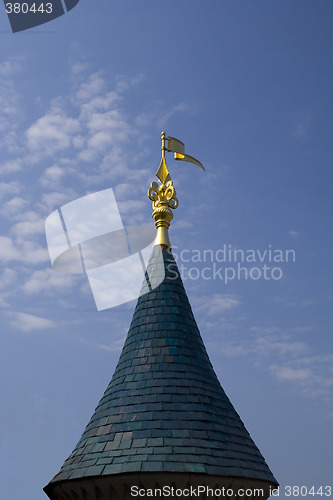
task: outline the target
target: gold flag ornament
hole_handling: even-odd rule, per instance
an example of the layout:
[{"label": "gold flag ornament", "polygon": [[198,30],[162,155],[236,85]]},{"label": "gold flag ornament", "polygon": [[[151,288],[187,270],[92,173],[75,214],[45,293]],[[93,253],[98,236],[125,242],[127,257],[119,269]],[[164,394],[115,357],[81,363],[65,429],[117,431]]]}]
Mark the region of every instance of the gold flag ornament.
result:
[{"label": "gold flag ornament", "polygon": [[195,164],[199,166],[204,170],[205,170],[203,165],[198,160],[191,156],[185,154],[185,150],[184,143],[172,137],[167,137],[168,142],[168,146],[167,151],[172,152],[174,152],[174,159],[179,160],[190,162]]},{"label": "gold flag ornament", "polygon": [[[194,158],[185,154],[185,150],[184,143],[172,137],[166,137],[164,130],[161,134],[162,145],[161,146],[162,156],[160,164],[156,174],[161,183],[161,185],[153,181],[148,191],[148,196],[152,203],[154,211],[152,215],[154,219],[157,230],[154,246],[162,245],[167,247],[171,247],[168,231],[173,215],[172,211],[178,207],[178,200],[175,189],[168,170],[165,157],[166,152],[173,152],[175,159],[187,161],[196,164],[205,170],[202,164]],[[166,148],[166,140],[168,144]]]},{"label": "gold flag ornament", "polygon": [[[191,156],[185,154],[185,147],[183,142],[179,140],[172,137],[167,137],[164,131],[161,135],[162,143],[162,148],[161,146],[162,154],[162,158],[158,169],[156,175],[163,185],[165,185],[169,182],[171,182],[170,174],[166,164],[165,152],[173,152],[175,160],[181,160],[196,164],[205,170],[202,164],[195,158]],[[166,140],[168,145],[166,146]]]},{"label": "gold flag ornament", "polygon": [[168,146],[167,150],[170,152],[178,153],[182,155],[185,155],[185,147],[183,142],[179,140],[172,137],[167,137],[168,142]]}]

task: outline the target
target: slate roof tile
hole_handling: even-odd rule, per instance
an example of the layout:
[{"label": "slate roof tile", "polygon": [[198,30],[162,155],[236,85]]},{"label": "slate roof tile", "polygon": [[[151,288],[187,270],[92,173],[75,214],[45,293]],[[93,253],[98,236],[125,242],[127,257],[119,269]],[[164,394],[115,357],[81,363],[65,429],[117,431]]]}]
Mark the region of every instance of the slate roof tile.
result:
[{"label": "slate roof tile", "polygon": [[[164,281],[150,292],[144,282],[143,289],[149,291],[139,297],[126,340],[115,373],[78,444],[57,475],[53,478],[52,482],[83,477],[118,474],[126,472],[155,471],[203,473],[253,478],[276,482],[266,463],[218,381],[205,349],[180,277],[171,280],[170,266],[177,270],[172,254],[164,249],[163,254],[165,274]],[[148,266],[148,273],[155,267],[161,251],[160,247],[155,247]]]}]

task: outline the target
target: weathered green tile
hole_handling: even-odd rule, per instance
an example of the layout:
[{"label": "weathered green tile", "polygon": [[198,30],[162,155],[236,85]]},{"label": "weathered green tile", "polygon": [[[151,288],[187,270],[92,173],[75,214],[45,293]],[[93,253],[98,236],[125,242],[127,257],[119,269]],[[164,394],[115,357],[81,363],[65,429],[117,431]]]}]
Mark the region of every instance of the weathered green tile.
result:
[{"label": "weathered green tile", "polygon": [[143,448],[145,447],[147,443],[147,439],[146,438],[143,438],[139,439],[133,439],[133,445],[132,443],[133,448]]},{"label": "weathered green tile", "polygon": [[189,472],[202,473],[206,473],[207,471],[207,470],[206,466],[200,464],[192,463],[185,463],[185,470]]},{"label": "weathered green tile", "polygon": [[119,449],[126,449],[131,448],[133,440],[129,439],[127,440],[122,440],[119,445]]}]

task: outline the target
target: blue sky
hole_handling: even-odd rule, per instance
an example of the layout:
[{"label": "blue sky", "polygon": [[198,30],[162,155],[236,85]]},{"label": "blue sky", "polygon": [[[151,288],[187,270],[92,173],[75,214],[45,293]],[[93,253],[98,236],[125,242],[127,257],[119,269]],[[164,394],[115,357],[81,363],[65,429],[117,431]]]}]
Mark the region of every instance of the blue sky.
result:
[{"label": "blue sky", "polygon": [[[45,218],[55,209],[86,194],[108,188],[114,189],[124,224],[153,224],[147,190],[160,163],[160,131],[184,141],[187,153],[199,159],[207,170],[166,158],[180,202],[169,233],[180,264],[198,271],[185,271],[184,281],[199,327],[218,378],[281,485],[327,486],[332,481],[333,357],[331,332],[332,318],[332,21],[333,9],[331,1],[284,0],[231,2],[224,0],[168,2],[138,1],[81,2],[71,12],[41,27],[13,35],[3,7],[0,22],[0,309],[1,321],[0,350],[0,466],[4,499],[45,500],[42,487],[50,480],[73,449],[114,372],[136,302],[97,312],[86,276],[56,273],[51,267],[44,232]],[[295,250],[295,262],[264,263],[281,269],[281,279],[240,279],[202,278],[203,267],[213,268],[214,262],[181,262],[181,250],[219,252],[225,245],[235,250]],[[214,261],[219,268],[238,265]],[[263,263],[245,263],[248,270]]]}]

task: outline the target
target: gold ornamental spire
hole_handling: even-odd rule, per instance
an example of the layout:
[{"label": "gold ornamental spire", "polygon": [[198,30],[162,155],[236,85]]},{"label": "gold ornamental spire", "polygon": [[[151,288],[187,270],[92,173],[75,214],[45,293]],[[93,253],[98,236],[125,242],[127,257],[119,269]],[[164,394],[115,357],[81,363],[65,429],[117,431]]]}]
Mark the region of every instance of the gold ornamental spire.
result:
[{"label": "gold ornamental spire", "polygon": [[[152,182],[148,192],[148,197],[152,202],[152,206],[154,210],[152,216],[154,219],[157,230],[154,246],[161,245],[171,247],[168,232],[173,215],[172,211],[178,207],[178,201],[173,183],[171,179],[169,171],[166,164],[165,151],[174,152],[174,159],[186,161],[196,164],[205,170],[202,164],[197,160],[189,155],[185,155],[185,151],[184,144],[180,141],[172,137],[167,137],[164,131],[161,135],[162,143],[161,149],[162,151],[162,158],[158,169],[156,175],[161,183],[159,186],[157,182]],[[164,144],[168,140],[168,147]]]}]

